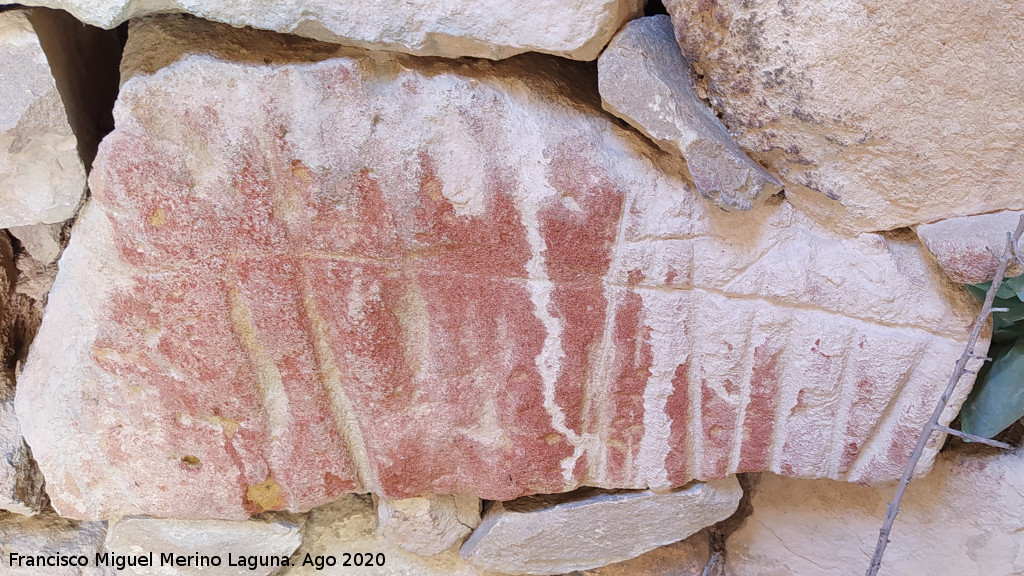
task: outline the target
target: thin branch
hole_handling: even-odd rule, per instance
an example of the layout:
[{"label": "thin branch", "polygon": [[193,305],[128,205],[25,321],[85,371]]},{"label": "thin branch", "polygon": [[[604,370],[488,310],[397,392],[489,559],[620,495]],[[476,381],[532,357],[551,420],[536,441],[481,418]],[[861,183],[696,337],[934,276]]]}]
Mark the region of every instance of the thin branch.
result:
[{"label": "thin branch", "polygon": [[1002,449],[1009,450],[1014,447],[1009,444],[971,434],[945,426],[936,424],[935,430],[947,433],[961,438],[969,442],[975,442]]},{"label": "thin branch", "polygon": [[717,552],[710,558],[702,573],[702,576],[712,576],[712,574],[721,574],[722,564],[722,554]]},{"label": "thin branch", "polygon": [[1013,234],[1008,234],[1006,246],[999,260],[999,265],[980,312],[972,328],[965,350],[958,361],[947,385],[930,419],[923,427],[892,500],[888,506],[887,515],[879,532],[879,538],[866,576],[876,576],[881,566],[881,562],[901,501],[931,435],[937,428],[939,419],[946,408],[948,401],[965,371],[967,362],[975,356],[974,349],[978,338],[989,317],[996,294],[1011,260],[1015,258],[1015,247],[1024,232],[1024,215],[1022,215]]}]

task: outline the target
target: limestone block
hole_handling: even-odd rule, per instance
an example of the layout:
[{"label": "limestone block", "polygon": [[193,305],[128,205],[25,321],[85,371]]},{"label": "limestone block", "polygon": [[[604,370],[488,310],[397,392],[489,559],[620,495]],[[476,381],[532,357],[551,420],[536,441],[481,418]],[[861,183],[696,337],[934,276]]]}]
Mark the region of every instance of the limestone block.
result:
[{"label": "limestone block", "polygon": [[[1009,576],[1024,573],[1024,457],[1019,453],[996,454],[988,448],[941,455],[931,475],[912,481],[904,498],[882,564],[880,576],[943,574],[983,574],[987,576]],[[795,480],[764,474],[752,497],[753,514],[727,541],[730,573],[748,576],[836,576],[861,573],[868,567],[894,485],[864,487],[824,480]]]},{"label": "limestone block", "polygon": [[74,215],[85,193],[85,170],[77,151],[77,144],[47,59],[25,10],[11,10],[0,13],[0,228],[60,222]]},{"label": "limestone block", "polygon": [[111,28],[131,18],[153,13],[184,12],[217,22],[294,34],[323,41],[376,50],[396,51],[424,56],[471,57],[500,59],[526,52],[548,53],[579,60],[594,60],[622,24],[642,13],[645,0],[535,0],[510,2],[503,0],[378,0],[355,2],[333,2],[324,0],[252,1],[241,4],[228,0],[154,0],[143,2],[124,0],[30,0],[25,4],[56,8],[70,12],[82,21],[106,28]]},{"label": "limestone block", "polygon": [[20,241],[21,245],[30,256],[41,264],[46,265],[55,262],[59,256],[62,249],[61,242],[61,232],[63,228],[63,222],[54,224],[42,224],[12,227],[7,230],[10,234]]},{"label": "limestone block", "polygon": [[[389,539],[383,537],[374,529],[375,515],[370,498],[366,496],[350,495],[311,511],[305,524],[302,544],[294,556],[298,563],[284,571],[280,576],[341,576],[355,573],[370,576],[499,576],[499,574],[477,567],[461,558],[455,547],[436,555],[426,557],[410,552]],[[655,549],[634,559],[583,572],[573,573],[582,576],[699,576],[708,559],[708,539],[706,533],[701,532],[683,541]],[[356,552],[364,554],[362,568],[341,566],[343,552]],[[315,565],[316,557],[336,556],[337,564],[318,570]],[[365,553],[372,553],[375,559],[384,559],[383,565],[366,566]],[[303,566],[308,553],[311,564]]]},{"label": "limestone block", "polygon": [[529,497],[510,502],[496,502],[488,509],[480,525],[461,549],[462,557],[481,567],[502,573],[547,575],[594,568],[636,557],[657,547],[682,540],[704,528],[727,518],[736,510],[743,493],[734,476],[705,484],[699,483],[677,491],[659,494],[648,491],[592,494],[587,491],[577,497],[561,501],[547,497]]},{"label": "limestone block", "polygon": [[[1017,211],[1001,211],[995,213],[953,218],[917,226],[916,231],[922,242],[936,259],[941,267],[953,281],[968,284],[975,284],[993,280],[999,264],[997,255],[1001,255],[1006,245],[1006,234],[1015,230],[1023,212]],[[1015,261],[1007,268],[1006,277],[1013,277],[1024,273],[1024,269]],[[1024,253],[1024,245],[1018,244],[1018,250]]]},{"label": "limestone block", "polygon": [[[314,61],[260,55],[260,34],[197,21],[193,33],[208,32],[205,43],[166,41],[154,58],[172,62],[153,73],[128,73],[115,112],[118,127],[102,144],[91,175],[93,199],[79,218],[18,386],[16,411],[56,509],[73,518],[115,518],[128,515],[239,519],[264,510],[306,511],[351,491],[403,498],[434,494],[465,494],[496,501],[587,486],[661,490],[750,470],[874,483],[897,478],[963,347],[978,303],[941,273],[912,233],[841,236],[814,223],[780,197],[746,212],[725,214],[700,197],[674,159],[607,117],[593,99],[573,97],[586,82],[586,66],[540,55],[503,62],[426,60],[400,55],[310,48]],[[133,63],[151,31],[182,22],[175,16],[143,19],[131,28],[126,61]],[[942,420],[951,420],[970,385],[963,385]],[[942,438],[936,435],[922,462],[926,471]]]},{"label": "limestone block", "polygon": [[[264,576],[280,569],[284,562],[301,544],[301,522],[286,517],[264,521],[177,520],[133,517],[120,520],[109,528],[103,549],[112,554],[131,556],[153,555],[156,565],[127,567],[120,573],[142,576],[154,575],[165,576]],[[188,556],[219,558],[219,565],[185,566],[164,565],[160,560],[161,553]]]},{"label": "limestone block", "polygon": [[713,105],[746,152],[784,181],[788,197],[820,220],[855,231],[888,230],[941,219],[1024,207],[1021,184],[1024,180],[1024,122],[1020,113],[1020,95],[1024,90],[1024,53],[1006,39],[1024,36],[1024,3],[967,3],[955,0],[921,3],[913,0],[844,2],[753,0],[721,0],[714,2],[665,0],[684,56],[692,62]]},{"label": "limestone block", "polygon": [[393,500],[380,499],[377,508],[378,517],[376,531],[406,549],[421,555],[435,555],[463,541],[480,522],[481,501],[473,496],[462,496],[442,495]]},{"label": "limestone block", "polygon": [[699,192],[725,208],[749,209],[758,198],[777,193],[781,188],[781,183],[747,156],[737,145],[711,109],[695,92],[690,74],[690,64],[682,57],[668,15],[657,15],[631,21],[615,36],[598,61],[599,86],[603,108],[631,124],[668,152],[682,155]]},{"label": "limestone block", "polygon": [[[51,513],[28,517],[0,512],[0,572],[7,576],[38,576],[42,574],[49,576],[115,576],[116,570],[112,567],[95,565],[95,555],[103,551],[103,543],[106,527],[103,522],[78,522],[59,517]],[[41,566],[37,563],[30,566],[27,557],[34,559],[38,555],[53,557],[50,561],[59,564],[64,556],[64,565]],[[74,563],[79,564],[78,556],[86,556],[87,566],[72,566],[70,558],[75,557]]]}]

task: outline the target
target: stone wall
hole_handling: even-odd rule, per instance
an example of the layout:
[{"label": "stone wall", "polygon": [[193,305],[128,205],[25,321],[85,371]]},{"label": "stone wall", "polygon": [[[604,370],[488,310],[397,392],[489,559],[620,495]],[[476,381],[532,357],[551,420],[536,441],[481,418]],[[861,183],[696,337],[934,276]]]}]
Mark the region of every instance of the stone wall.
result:
[{"label": "stone wall", "polygon": [[[644,2],[627,0],[317,3],[47,1],[0,9],[0,462],[0,573],[84,574],[675,574],[798,575],[851,573],[866,569],[885,504],[966,343],[980,305],[961,285],[992,279],[995,248],[1019,215],[1021,57],[1001,41],[1024,31],[1011,6],[785,2]],[[1022,454],[952,445],[936,432],[926,446],[882,574],[984,573],[999,576],[1024,571]],[[938,423],[952,425],[972,383],[970,374],[952,395]],[[983,357],[992,329],[984,327],[976,354]]]}]

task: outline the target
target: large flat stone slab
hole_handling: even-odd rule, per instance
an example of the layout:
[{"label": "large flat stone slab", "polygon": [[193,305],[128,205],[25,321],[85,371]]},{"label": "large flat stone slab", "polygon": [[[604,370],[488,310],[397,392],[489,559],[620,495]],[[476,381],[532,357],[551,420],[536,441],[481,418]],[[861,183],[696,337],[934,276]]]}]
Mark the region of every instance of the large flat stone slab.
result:
[{"label": "large flat stone slab", "polygon": [[377,50],[397,51],[424,56],[503,58],[526,52],[548,53],[579,60],[594,60],[623,23],[643,12],[644,0],[535,0],[510,2],[499,0],[377,0],[357,2],[334,2],[327,0],[252,1],[241,4],[227,0],[159,0],[141,3],[124,0],[29,0],[26,4],[66,10],[84,22],[109,29],[131,18],[153,13],[183,12],[218,22],[299,35],[324,41]]},{"label": "large flat stone slab", "polygon": [[27,10],[10,10],[0,13],[0,228],[64,221],[75,214],[85,193],[86,177],[84,166],[78,154],[76,137],[73,133],[47,57],[29,20]]},{"label": "large flat stone slab", "polygon": [[[381,536],[374,526],[376,518],[371,500],[368,496],[350,495],[311,511],[305,524],[302,544],[293,557],[298,560],[297,564],[285,570],[281,576],[341,576],[355,573],[370,576],[500,576],[500,573],[485,570],[461,558],[457,548],[451,548],[437,555],[423,556],[407,550],[388,538]],[[583,576],[700,576],[708,559],[709,542],[706,532],[701,532],[683,541],[658,548],[631,560],[572,574]],[[342,566],[344,558],[339,555],[347,550],[363,554],[361,568]],[[334,556],[337,561],[334,566],[327,566],[317,569],[316,562],[318,557],[326,560],[326,556]],[[374,560],[366,560],[366,553],[372,553]],[[310,563],[303,565],[308,556]]]},{"label": "large flat stone slab", "polygon": [[[108,528],[103,549],[112,555],[131,557],[147,557],[146,565],[127,566],[122,573],[138,576],[265,576],[280,569],[301,543],[301,523],[300,519],[280,518],[269,520],[237,521],[164,519],[134,517],[122,519]],[[192,557],[196,560],[191,565],[164,562],[164,555]],[[147,564],[150,557],[154,559],[153,565]]]},{"label": "large flat stone slab", "polygon": [[[1024,573],[1024,491],[1024,459],[1020,453],[995,454],[991,449],[984,448],[940,456],[931,474],[910,484],[894,526],[879,574],[885,576],[940,574],[983,574],[987,576],[1009,576]],[[896,485],[864,487],[824,480],[795,480],[765,474],[752,495],[753,515],[727,540],[729,570],[745,576],[841,576],[866,570]]]},{"label": "large flat stone slab", "polygon": [[726,209],[749,209],[755,202],[780,191],[781,183],[742,151],[708,105],[696,94],[690,74],[690,65],[681,55],[668,15],[658,15],[631,21],[615,36],[598,61],[599,87],[604,109],[624,119],[668,152],[683,156],[698,191]]},{"label": "large flat stone slab", "polygon": [[[115,132],[104,140],[92,172],[93,201],[79,218],[18,388],[17,413],[57,510],[75,518],[113,518],[131,514],[239,519],[264,510],[307,510],[353,490],[397,498],[436,494],[465,494],[495,500],[590,487],[666,489],[748,470],[876,483],[897,477],[964,344],[978,304],[926,258],[914,234],[840,236],[818,226],[781,198],[747,212],[725,214],[702,198],[667,155],[602,114],[597,103],[574,91],[586,85],[586,68],[544,56],[497,63],[429,61],[404,56],[309,48],[314,61],[261,57],[259,34],[207,23],[205,44],[163,33],[181,17],[139,20],[131,29],[125,62],[172,62],[151,74],[125,70]],[[951,420],[968,388],[964,385],[942,420]],[[941,439],[936,437],[923,462],[926,469]]]},{"label": "large flat stone slab", "polygon": [[746,151],[784,181],[790,199],[829,225],[858,231],[887,230],[940,219],[1024,207],[1020,184],[1024,179],[1024,143],[1019,96],[1024,90],[1024,53],[1006,39],[1024,36],[1024,5],[1013,2],[994,4],[941,0],[925,4],[911,0],[884,2],[824,2],[817,0],[721,0],[713,2],[665,0],[684,54],[693,64],[714,107]]},{"label": "large flat stone slab", "polygon": [[677,491],[658,494],[649,491],[590,494],[588,490],[573,498],[528,497],[510,502],[495,502],[487,511],[480,525],[461,549],[462,557],[483,568],[509,574],[551,575],[595,568],[630,559],[661,546],[682,540],[704,528],[727,518],[735,512],[743,493],[735,476],[707,483],[699,483]]}]

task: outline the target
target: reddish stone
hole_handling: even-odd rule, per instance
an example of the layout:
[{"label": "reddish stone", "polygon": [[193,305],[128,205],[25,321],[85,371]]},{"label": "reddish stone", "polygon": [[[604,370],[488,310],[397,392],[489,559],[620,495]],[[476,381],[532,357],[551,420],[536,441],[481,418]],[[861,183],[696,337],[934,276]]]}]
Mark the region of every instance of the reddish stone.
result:
[{"label": "reddish stone", "polygon": [[[780,199],[738,216],[710,208],[670,160],[590,106],[566,99],[581,70],[542,58],[469,65],[358,53],[320,62],[232,63],[235,30],[215,28],[208,49],[219,58],[184,58],[153,75],[129,74],[116,109],[117,129],[103,142],[92,177],[93,201],[79,220],[18,389],[19,418],[58,511],[78,519],[136,515],[239,518],[268,509],[306,510],[348,491],[372,491],[394,499],[427,494],[466,494],[500,500],[589,486],[660,489],[755,469],[860,481],[893,480],[905,460],[905,430],[920,427],[965,339],[975,304],[945,283],[912,237],[872,235],[842,238],[821,229]],[[153,17],[133,25],[129,58],[163,19]]]}]

